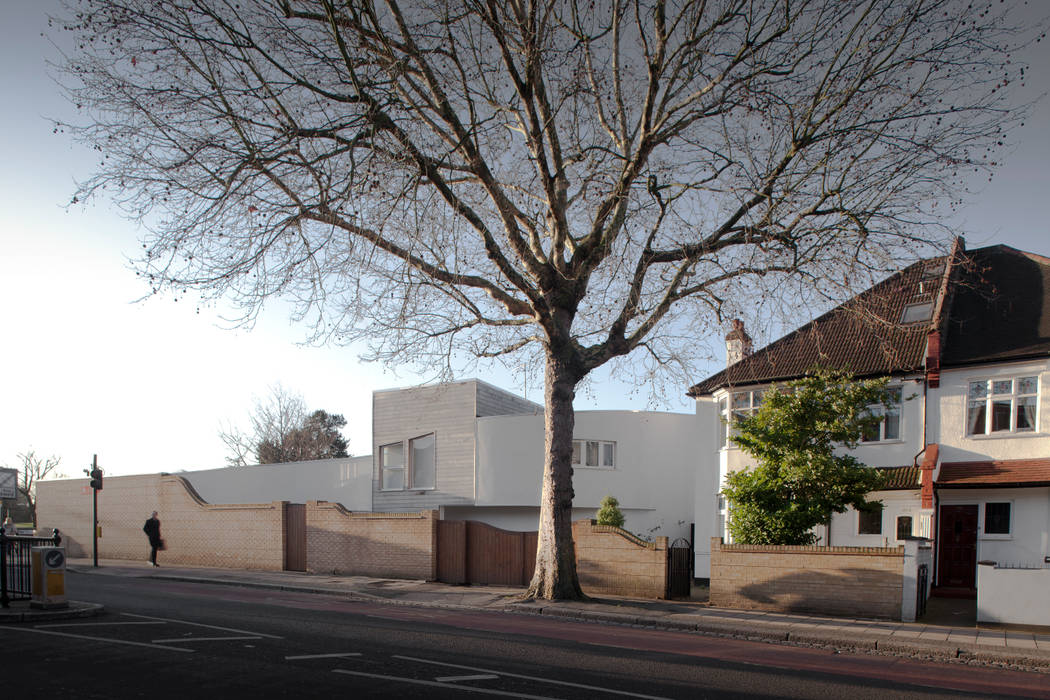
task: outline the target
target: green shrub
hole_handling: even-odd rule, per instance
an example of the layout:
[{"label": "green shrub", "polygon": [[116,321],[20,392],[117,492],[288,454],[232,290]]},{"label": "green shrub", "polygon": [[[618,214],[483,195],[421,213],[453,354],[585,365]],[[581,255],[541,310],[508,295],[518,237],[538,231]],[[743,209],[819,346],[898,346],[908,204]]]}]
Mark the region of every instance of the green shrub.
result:
[{"label": "green shrub", "polygon": [[619,508],[619,503],[617,499],[611,496],[607,495],[602,501],[596,516],[597,525],[607,525],[622,528],[625,522],[625,518]]}]

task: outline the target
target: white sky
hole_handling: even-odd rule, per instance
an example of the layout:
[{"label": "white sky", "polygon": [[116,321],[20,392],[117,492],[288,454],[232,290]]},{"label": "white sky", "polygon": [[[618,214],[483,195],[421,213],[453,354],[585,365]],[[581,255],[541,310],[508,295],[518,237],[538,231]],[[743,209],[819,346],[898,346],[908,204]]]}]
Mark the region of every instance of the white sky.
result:
[{"label": "white sky", "polygon": [[[139,245],[139,230],[102,202],[65,210],[76,180],[91,173],[93,155],[63,134],[54,134],[47,118],[67,116],[71,112],[48,75],[45,60],[56,55],[42,35],[55,0],[6,0],[0,28],[0,312],[0,466],[16,466],[19,451],[61,456],[64,474],[78,477],[95,452],[108,474],[130,474],[223,466],[226,451],[216,435],[222,423],[244,424],[255,399],[277,382],[303,395],[309,407],[345,414],[351,454],[369,453],[372,390],[419,383],[419,376],[360,363],[353,348],[300,347],[305,330],[292,327],[275,308],[250,332],[224,329],[214,314],[162,298],[134,304],[147,290],[125,263]],[[972,248],[999,242],[1050,256],[1050,100],[1043,100],[1013,137],[1016,144],[992,183],[983,185],[953,222]],[[577,402],[577,408],[645,409],[648,395],[601,376]],[[1050,41],[1044,40],[1023,56],[1037,85],[1028,85],[1023,94],[1029,100],[1050,87]],[[658,408],[692,412],[681,387]],[[495,371],[477,376],[499,386],[522,393],[507,374]],[[1021,11],[1033,18],[1043,11],[1027,5]],[[542,392],[532,388],[527,398],[542,402]]]}]

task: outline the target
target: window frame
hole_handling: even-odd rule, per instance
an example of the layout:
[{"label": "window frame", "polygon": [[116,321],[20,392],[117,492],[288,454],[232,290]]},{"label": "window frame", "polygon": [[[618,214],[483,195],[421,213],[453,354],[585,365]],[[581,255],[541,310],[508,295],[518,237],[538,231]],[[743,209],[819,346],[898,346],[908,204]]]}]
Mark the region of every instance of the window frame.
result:
[{"label": "window frame", "polygon": [[[1014,500],[1003,500],[1001,501],[987,501],[982,503],[980,515],[980,535],[981,539],[1012,539],[1015,515]],[[1007,508],[1006,520],[1007,532],[988,532],[988,505],[1005,505]]]},{"label": "window frame", "polygon": [[[574,438],[571,460],[573,468],[608,470],[615,470],[617,466],[618,447],[617,441],[582,438]],[[589,448],[592,444],[596,446],[596,464],[588,464],[589,458]],[[603,464],[606,460],[607,448],[612,450],[612,464]]]},{"label": "window frame", "polygon": [[[903,385],[892,385],[886,387],[886,392],[896,394],[895,399],[890,402],[892,407],[888,410],[884,404],[871,404],[866,408],[874,415],[881,415],[882,417],[877,427],[879,436],[875,439],[869,440],[863,434],[858,444],[869,445],[881,443],[903,442]],[[886,415],[895,410],[897,421],[897,435],[893,437],[886,437]]]},{"label": "window frame", "polygon": [[[857,536],[882,536],[885,528],[883,523],[885,510],[882,506],[872,511],[866,511],[856,510],[856,523],[855,530]],[[861,527],[864,522],[864,517],[873,517],[877,514],[878,518],[878,532],[862,532]]]},{"label": "window frame", "polygon": [[[1033,371],[1006,375],[971,378],[966,382],[963,417],[964,422],[963,433],[966,438],[983,439],[1010,436],[1016,437],[1040,434],[1041,406],[1042,383],[1039,371]],[[1021,406],[1029,405],[1028,398],[1035,409],[1030,428],[1017,428]],[[1001,406],[1009,401],[1008,428],[995,429],[997,412],[996,405]],[[981,420],[983,424],[980,431],[974,430],[975,422],[972,411],[984,411]],[[1022,380],[1034,380],[1034,392],[1021,391]],[[996,391],[996,385],[1010,382],[1010,392]],[[980,395],[975,393],[975,387],[983,385]]]},{"label": "window frame", "polygon": [[[895,541],[900,542],[904,541],[909,538],[913,537],[916,519],[913,513],[909,512],[900,512],[895,515],[894,520],[894,529]],[[906,537],[900,537],[900,527],[901,525],[900,520],[906,517],[909,521],[908,533]]]},{"label": "window frame", "polygon": [[[405,490],[422,491],[432,491],[437,489],[437,457],[436,450],[437,446],[436,433],[432,431],[407,440],[408,469]],[[415,453],[413,449],[413,443],[428,438],[433,438],[433,449],[433,485],[425,486],[420,486],[416,484],[416,476]]]},{"label": "window frame", "polygon": [[[379,450],[379,491],[386,491],[391,492],[404,491],[407,483],[405,444],[405,440],[400,440],[380,445]],[[396,446],[401,449],[401,462],[399,466],[388,466],[386,463],[386,449]],[[386,486],[387,481],[386,476],[387,472],[399,472],[401,473],[401,486],[396,488]]]},{"label": "window frame", "polygon": [[[752,389],[733,391],[727,391],[725,395],[718,400],[719,438],[719,449],[738,449],[728,438],[733,434],[732,426],[737,416],[742,417],[751,417],[759,410],[765,395],[769,389],[765,387],[760,389]],[[748,398],[748,406],[734,406],[734,396],[745,394]]]}]

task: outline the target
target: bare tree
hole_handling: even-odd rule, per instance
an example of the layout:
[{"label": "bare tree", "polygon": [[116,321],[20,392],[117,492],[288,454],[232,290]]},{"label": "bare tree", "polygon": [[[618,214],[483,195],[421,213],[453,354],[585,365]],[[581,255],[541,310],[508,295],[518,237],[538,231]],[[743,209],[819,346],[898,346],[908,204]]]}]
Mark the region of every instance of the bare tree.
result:
[{"label": "bare tree", "polygon": [[335,0],[83,0],[69,23],[79,47],[63,69],[68,95],[88,116],[74,133],[104,154],[97,176],[82,185],[78,198],[106,191],[148,229],[139,270],[155,292],[191,293],[233,305],[248,324],[268,298],[285,297],[319,340],[367,345],[366,358],[438,368],[444,374],[471,358],[517,359],[544,368],[546,445],[537,562],[528,595],[549,598],[579,597],[571,530],[573,399],[580,382],[605,363],[646,376],[665,369],[687,368],[693,345],[747,305],[768,299],[820,304],[841,297],[944,239],[933,210],[958,196],[960,178],[989,166],[1013,119],[1005,87],[1024,73],[1007,53],[1016,36],[998,4],[947,0],[684,0],[534,1]]},{"label": "bare tree", "polygon": [[229,425],[220,430],[219,436],[231,451],[226,460],[230,466],[245,466],[251,456],[258,464],[271,464],[348,456],[347,443],[339,430],[347,424],[345,418],[339,414],[331,414],[323,410],[308,411],[301,395],[290,392],[278,384],[271,388],[268,398],[255,401],[255,407],[250,417],[250,427],[246,432]]},{"label": "bare tree", "polygon": [[35,490],[37,482],[49,478],[64,478],[65,475],[57,471],[61,461],[58,456],[44,457],[38,457],[33,449],[17,455],[20,465],[14,468],[19,471],[17,489],[26,502],[35,528],[37,522]]}]

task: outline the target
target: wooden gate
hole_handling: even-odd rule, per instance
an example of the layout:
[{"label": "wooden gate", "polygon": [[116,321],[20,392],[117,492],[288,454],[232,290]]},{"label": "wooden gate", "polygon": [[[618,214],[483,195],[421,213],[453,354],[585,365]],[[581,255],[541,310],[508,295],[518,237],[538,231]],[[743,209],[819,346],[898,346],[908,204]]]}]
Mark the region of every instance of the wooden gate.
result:
[{"label": "wooden gate", "polygon": [[440,521],[438,528],[438,581],[459,584],[489,584],[523,586],[529,583],[534,569],[538,533],[506,531],[477,521]]},{"label": "wooden gate", "polygon": [[307,560],[306,529],[306,504],[297,504],[287,503],[285,516],[285,564],[284,569],[290,571],[306,571]]}]

